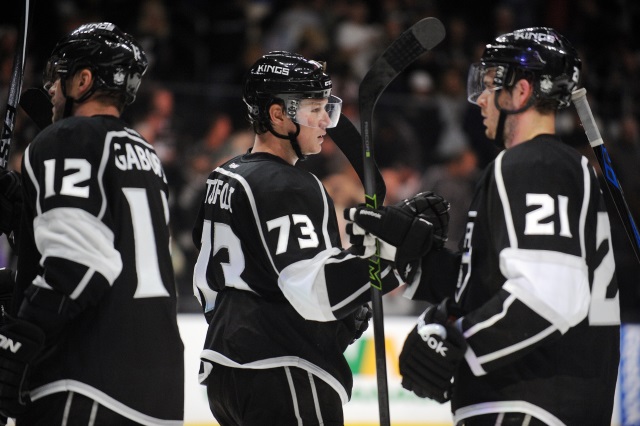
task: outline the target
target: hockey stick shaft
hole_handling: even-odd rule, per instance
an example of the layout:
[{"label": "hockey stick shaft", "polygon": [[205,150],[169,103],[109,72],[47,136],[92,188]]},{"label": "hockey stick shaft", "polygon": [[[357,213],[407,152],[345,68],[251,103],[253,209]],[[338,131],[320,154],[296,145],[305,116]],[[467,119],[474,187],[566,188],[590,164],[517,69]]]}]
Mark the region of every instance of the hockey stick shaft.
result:
[{"label": "hockey stick shaft", "polygon": [[[368,208],[376,208],[383,203],[384,199],[379,199],[376,193],[375,173],[378,168],[375,161],[372,135],[373,129],[372,121],[374,108],[380,96],[388,85],[409,65],[421,55],[434,47],[441,42],[445,34],[444,25],[435,18],[424,18],[400,35],[374,63],[361,82],[359,88],[359,109],[361,125],[365,202]],[[380,422],[382,426],[390,426],[389,399],[387,377],[382,295],[381,272],[378,244],[376,254],[369,259],[369,275],[373,313],[373,323]]]},{"label": "hockey stick shaft", "polygon": [[586,96],[587,92],[585,88],[580,88],[572,93],[572,99],[590,144],[594,152],[603,174],[606,184],[606,189],[605,194],[609,197],[621,220],[632,247],[637,260],[640,262],[640,234],[634,220],[625,198],[622,187],[619,182],[603,140],[594,118]]},{"label": "hockey stick shaft", "polygon": [[18,44],[15,50],[14,60],[11,79],[9,85],[9,89],[0,145],[0,168],[7,170],[8,167],[11,145],[16,116],[16,113],[23,82],[28,29],[30,13],[30,0],[24,0],[20,25],[18,29]]}]

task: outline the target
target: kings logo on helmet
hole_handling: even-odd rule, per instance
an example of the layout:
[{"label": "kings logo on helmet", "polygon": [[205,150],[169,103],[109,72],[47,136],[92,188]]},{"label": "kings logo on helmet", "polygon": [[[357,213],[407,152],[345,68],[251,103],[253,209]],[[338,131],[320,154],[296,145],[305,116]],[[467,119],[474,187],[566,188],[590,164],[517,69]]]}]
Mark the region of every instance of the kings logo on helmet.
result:
[{"label": "kings logo on helmet", "polygon": [[289,69],[284,67],[266,64],[258,66],[257,71],[259,73],[273,73],[287,76],[288,74],[289,76]]},{"label": "kings logo on helmet", "polygon": [[545,42],[551,44],[556,44],[557,38],[552,34],[543,33],[529,32],[519,32],[517,31],[512,34],[516,40],[519,39],[532,40],[539,42]]},{"label": "kings logo on helmet", "polygon": [[83,25],[75,31],[79,32],[86,31],[92,29],[102,29],[110,31],[112,31],[115,29],[115,25],[111,23],[107,22],[102,22],[98,23],[91,23]]}]

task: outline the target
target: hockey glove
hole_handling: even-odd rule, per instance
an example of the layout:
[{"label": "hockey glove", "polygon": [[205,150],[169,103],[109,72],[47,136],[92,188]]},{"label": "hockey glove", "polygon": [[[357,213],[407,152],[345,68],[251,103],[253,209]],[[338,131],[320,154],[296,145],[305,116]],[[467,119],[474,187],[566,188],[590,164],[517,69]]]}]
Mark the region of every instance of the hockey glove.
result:
[{"label": "hockey glove", "polygon": [[438,402],[443,403],[450,400],[453,388],[453,377],[465,353],[467,345],[462,333],[448,320],[447,307],[448,299],[445,299],[441,304],[428,307],[420,317],[417,325],[410,333],[405,342],[399,358],[399,366],[402,377],[402,386],[406,389],[413,392],[419,397],[432,399]]},{"label": "hockey glove", "polygon": [[0,232],[9,236],[11,232],[17,230],[19,223],[22,206],[22,193],[20,179],[20,175],[14,171],[0,170]]},{"label": "hockey glove", "polygon": [[414,259],[406,261],[397,258],[397,249],[390,244],[378,239],[353,222],[348,222],[346,226],[346,231],[349,236],[349,240],[351,244],[348,251],[359,257],[369,258],[376,253],[377,245],[379,243],[380,250],[379,254],[380,258],[393,262],[396,269],[403,279],[405,283],[411,283],[420,266],[420,259]]},{"label": "hockey glove", "polygon": [[30,373],[30,366],[43,349],[45,338],[44,332],[38,327],[24,320],[8,318],[7,323],[0,328],[0,413],[12,417],[23,413],[29,400],[28,391],[28,380]]},{"label": "hockey glove", "polygon": [[380,257],[396,263],[398,271],[404,271],[409,263],[424,256],[432,247],[441,248],[447,239],[449,203],[441,197],[431,192],[424,192],[394,205],[375,210],[367,208],[363,205],[345,210],[344,214],[347,221],[346,231],[348,235],[356,253],[364,257],[371,257],[376,251],[376,237],[380,242]]},{"label": "hockey glove", "polygon": [[367,303],[358,309],[354,315],[355,329],[355,333],[353,339],[350,344],[352,344],[362,336],[369,326],[369,322],[372,317],[373,312],[371,307]]},{"label": "hockey glove", "polygon": [[0,271],[0,326],[4,325],[6,316],[9,312],[13,295],[13,291],[15,284],[14,275],[12,270],[5,268],[1,268]]},{"label": "hockey glove", "polygon": [[410,212],[417,216],[425,217],[433,226],[433,248],[438,249],[442,248],[447,240],[449,219],[450,203],[442,197],[430,191],[419,193],[410,199],[406,199],[396,205],[406,211]]}]

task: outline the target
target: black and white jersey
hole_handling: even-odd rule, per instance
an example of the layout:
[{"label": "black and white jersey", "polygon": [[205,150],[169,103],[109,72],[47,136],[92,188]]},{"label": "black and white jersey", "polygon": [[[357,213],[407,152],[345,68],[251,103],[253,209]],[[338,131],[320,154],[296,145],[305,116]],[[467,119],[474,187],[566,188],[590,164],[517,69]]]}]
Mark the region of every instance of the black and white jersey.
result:
[{"label": "black and white jersey", "polygon": [[[340,237],[334,205],[320,181],[314,175],[287,163],[278,157],[265,153],[247,153],[229,161],[211,172],[206,184],[206,193],[194,230],[194,241],[200,250],[194,273],[194,288],[210,323],[204,349],[201,382],[206,384],[211,362],[238,368],[264,368],[295,366],[302,368],[331,385],[340,395],[344,403],[348,401],[352,385],[352,375],[342,353],[353,338],[353,310],[369,300],[368,262],[340,248]],[[383,282],[389,290],[401,284],[397,276],[389,267],[383,269]]]},{"label": "black and white jersey", "polygon": [[[609,220],[595,173],[585,158],[553,136],[543,135],[502,152],[486,170],[477,188],[470,208],[457,279],[449,275],[448,284],[458,283],[450,294],[466,314],[458,322],[470,347],[455,378],[452,407],[456,421],[487,413],[512,412],[528,413],[550,425],[603,425],[610,424],[619,357],[619,304]],[[423,263],[423,280],[431,278],[430,286],[434,287],[446,262],[436,257]]]},{"label": "black and white jersey", "polygon": [[36,400],[51,393],[69,391],[78,392],[141,424],[156,425],[181,425],[183,417],[183,346],[178,330],[176,314],[176,293],[169,247],[167,184],[161,164],[152,146],[119,119],[111,116],[73,117],[58,121],[42,131],[24,152],[22,176],[26,199],[19,251],[18,284],[22,298],[19,315],[46,330],[48,349],[31,374],[31,399]]}]

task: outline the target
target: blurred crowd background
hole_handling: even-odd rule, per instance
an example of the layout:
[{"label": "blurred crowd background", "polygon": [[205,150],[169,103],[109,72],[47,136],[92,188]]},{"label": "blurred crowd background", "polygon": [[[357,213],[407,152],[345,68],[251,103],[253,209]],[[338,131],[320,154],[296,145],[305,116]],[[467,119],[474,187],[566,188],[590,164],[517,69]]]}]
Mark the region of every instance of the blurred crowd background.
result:
[{"label": "blurred crowd background", "polygon": [[[575,45],[583,62],[582,80],[637,223],[640,219],[640,2],[629,0],[288,0],[32,0],[33,15],[29,38],[24,89],[41,85],[42,69],[57,40],[84,22],[109,21],[135,36],[143,45],[151,63],[136,100],[123,117],[155,147],[165,166],[171,189],[174,267],[176,271],[181,312],[200,311],[191,286],[192,268],[197,256],[190,234],[208,173],[229,157],[248,150],[253,140],[241,98],[244,73],[260,55],[273,50],[289,50],[326,63],[334,84],[334,94],[344,99],[343,111],[358,128],[358,84],[373,62],[405,29],[426,16],[438,17],[446,26],[447,36],[433,51],[422,56],[392,83],[378,101],[374,123],[375,157],[387,184],[387,205],[423,190],[434,190],[452,202],[449,248],[456,249],[465,227],[467,206],[480,172],[498,153],[492,142],[486,139],[478,108],[466,101],[466,78],[469,65],[479,59],[485,45],[498,35],[527,26],[553,26]],[[363,201],[363,188],[341,151],[326,137],[322,153],[297,164],[320,177],[334,199],[340,218],[343,208]],[[21,1],[4,2],[0,14],[0,98],[3,114],[12,68]],[[640,269],[619,225],[614,230],[614,245],[624,303],[640,307]],[[573,107],[562,111],[556,124],[565,141],[590,156],[590,149]],[[12,168],[19,169],[21,153],[39,130],[21,111],[13,134]],[[384,301],[386,315],[421,313],[420,305],[390,294]],[[15,260],[4,236],[0,242],[0,266],[13,266]],[[622,309],[640,321],[640,313]]]}]

